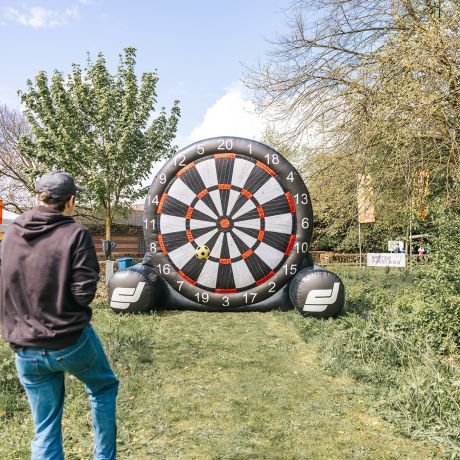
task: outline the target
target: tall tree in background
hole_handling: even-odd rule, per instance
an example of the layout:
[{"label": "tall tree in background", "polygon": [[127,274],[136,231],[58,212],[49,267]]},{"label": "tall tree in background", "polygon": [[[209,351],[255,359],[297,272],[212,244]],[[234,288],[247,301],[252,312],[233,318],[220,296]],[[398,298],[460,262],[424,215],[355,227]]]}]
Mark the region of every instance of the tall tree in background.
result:
[{"label": "tall tree in background", "polygon": [[249,74],[248,85],[255,90],[257,105],[262,109],[270,109],[270,113],[282,120],[290,118],[292,122],[290,136],[297,136],[316,123],[328,126],[335,125],[338,121],[343,120],[350,107],[349,94],[358,95],[365,99],[370,90],[369,83],[373,76],[371,71],[366,79],[362,71],[376,61],[378,52],[385,42],[388,35],[399,29],[389,7],[392,2],[388,0],[293,0],[288,13],[288,31],[273,41],[268,59]]},{"label": "tall tree in background", "polygon": [[[316,215],[323,219],[328,229],[334,226],[344,235],[356,223],[356,183],[358,174],[371,174],[375,186],[378,222],[373,227],[374,231],[384,221],[379,231],[388,236],[404,234],[406,229],[418,220],[422,231],[428,203],[452,207],[460,205],[460,123],[460,2],[451,0],[293,0],[289,32],[276,41],[269,59],[250,75],[249,86],[255,90],[260,109],[268,109],[277,117],[291,120],[292,131],[284,133],[287,138],[296,137],[308,129],[316,134],[316,154],[305,159],[303,168],[313,195],[317,195]],[[427,192],[420,195],[418,181],[428,179]]]},{"label": "tall tree in background", "polygon": [[[177,100],[168,115],[163,107],[155,118],[151,119],[157,97],[156,88],[158,78],[155,72],[142,73],[139,85],[135,71],[136,49],[126,48],[120,58],[117,74],[113,75],[108,71],[104,56],[101,52],[94,63],[89,59],[84,71],[79,65],[73,64],[71,73],[65,77],[62,72],[54,71],[50,82],[45,71],[39,72],[34,82],[28,81],[28,90],[20,95],[25,108],[25,115],[30,124],[32,136],[22,138],[21,149],[31,159],[50,169],[62,169],[73,175],[85,188],[83,200],[94,208],[103,212],[105,221],[106,239],[111,239],[111,229],[114,211],[124,207],[145,194],[147,189],[141,186],[148,177],[156,160],[170,156],[176,151],[173,143],[180,113]],[[28,171],[32,175],[43,171]]]},{"label": "tall tree in background", "polygon": [[7,207],[11,207],[15,210],[21,212],[31,205],[31,193],[34,189],[34,184],[32,179],[26,170],[32,170],[40,166],[21,152],[18,145],[21,138],[30,134],[30,128],[25,118],[18,110],[12,109],[4,105],[0,105],[0,196],[3,200],[3,205]]}]

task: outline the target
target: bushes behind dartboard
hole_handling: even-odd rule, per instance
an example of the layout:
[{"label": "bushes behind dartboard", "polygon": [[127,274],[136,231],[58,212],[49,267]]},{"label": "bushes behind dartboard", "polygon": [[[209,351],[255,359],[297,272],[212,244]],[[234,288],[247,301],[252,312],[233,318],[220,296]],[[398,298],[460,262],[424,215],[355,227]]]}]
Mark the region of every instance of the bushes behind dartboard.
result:
[{"label": "bushes behind dartboard", "polygon": [[153,268],[147,264],[144,257],[144,263],[135,265],[124,270],[116,272],[110,279],[108,283],[108,299],[110,306],[115,313],[135,313],[146,312],[158,307],[162,306],[165,288],[163,281]]},{"label": "bushes behind dartboard", "polygon": [[335,317],[340,313],[343,308],[345,301],[345,293],[344,286],[340,278],[335,274],[325,269],[316,266],[313,268],[305,268],[299,271],[290,282],[289,295],[292,302],[302,315],[323,318]]}]

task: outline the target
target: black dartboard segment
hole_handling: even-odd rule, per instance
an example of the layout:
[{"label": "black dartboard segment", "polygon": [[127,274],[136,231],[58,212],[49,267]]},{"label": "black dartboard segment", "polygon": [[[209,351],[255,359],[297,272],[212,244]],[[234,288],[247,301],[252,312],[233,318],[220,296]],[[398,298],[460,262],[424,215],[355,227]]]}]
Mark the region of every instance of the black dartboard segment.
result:
[{"label": "black dartboard segment", "polygon": [[[209,139],[192,145],[181,151],[164,166],[153,182],[145,206],[145,236],[162,277],[181,293],[192,300],[208,305],[229,307],[257,303],[280,289],[297,271],[308,250],[312,225],[312,210],[307,190],[297,171],[277,152],[262,144],[246,139],[228,137]],[[200,246],[207,246],[211,253],[207,259],[197,259],[195,249]]]}]

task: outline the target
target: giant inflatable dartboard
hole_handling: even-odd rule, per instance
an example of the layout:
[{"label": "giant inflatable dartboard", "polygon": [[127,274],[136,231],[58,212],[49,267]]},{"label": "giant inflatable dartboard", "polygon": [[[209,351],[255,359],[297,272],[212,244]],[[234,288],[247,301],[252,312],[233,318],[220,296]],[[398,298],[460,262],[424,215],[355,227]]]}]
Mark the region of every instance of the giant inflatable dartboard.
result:
[{"label": "giant inflatable dartboard", "polygon": [[[153,255],[154,266],[164,280],[184,297],[204,305],[229,308],[259,303],[282,288],[300,269],[308,251],[312,232],[312,209],[308,192],[300,176],[293,166],[277,152],[264,144],[242,138],[224,137],[204,140],[186,147],[169,160],[155,177],[146,200],[144,220],[145,238]],[[210,249],[209,258],[203,259],[196,258],[196,248],[204,245]]]}]

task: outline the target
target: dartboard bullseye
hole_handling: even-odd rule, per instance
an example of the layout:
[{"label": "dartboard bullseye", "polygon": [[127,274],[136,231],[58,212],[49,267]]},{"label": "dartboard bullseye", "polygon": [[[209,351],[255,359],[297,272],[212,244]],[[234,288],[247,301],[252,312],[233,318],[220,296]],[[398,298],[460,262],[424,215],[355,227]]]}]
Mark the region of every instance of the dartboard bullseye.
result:
[{"label": "dartboard bullseye", "polygon": [[[262,144],[242,138],[214,138],[192,145],[181,151],[165,165],[152,183],[145,207],[145,235],[160,275],[185,297],[203,304],[228,307],[257,303],[277,291],[300,269],[311,239],[312,211],[307,189],[296,170],[277,152]],[[200,257],[197,248],[209,247],[207,256]]]}]

